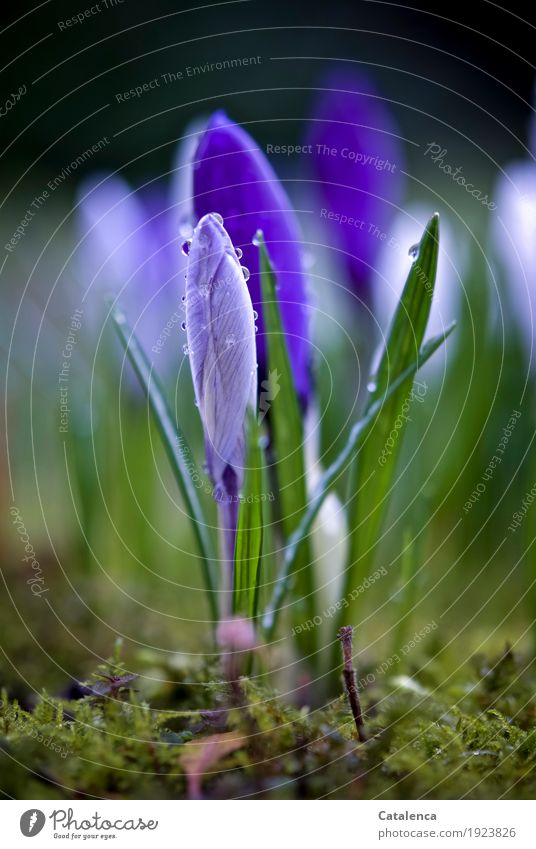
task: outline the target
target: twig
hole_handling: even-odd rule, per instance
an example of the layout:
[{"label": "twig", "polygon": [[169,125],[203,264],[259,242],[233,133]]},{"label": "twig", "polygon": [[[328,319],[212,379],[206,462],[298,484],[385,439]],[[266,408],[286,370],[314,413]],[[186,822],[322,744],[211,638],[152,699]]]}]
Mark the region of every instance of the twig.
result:
[{"label": "twig", "polygon": [[356,726],[358,738],[360,742],[365,742],[367,738],[365,731],[363,717],[357,688],[355,671],[352,664],[352,640],[353,630],[352,626],[342,626],[338,633],[338,637],[341,642],[343,658],[343,681],[345,689]]}]

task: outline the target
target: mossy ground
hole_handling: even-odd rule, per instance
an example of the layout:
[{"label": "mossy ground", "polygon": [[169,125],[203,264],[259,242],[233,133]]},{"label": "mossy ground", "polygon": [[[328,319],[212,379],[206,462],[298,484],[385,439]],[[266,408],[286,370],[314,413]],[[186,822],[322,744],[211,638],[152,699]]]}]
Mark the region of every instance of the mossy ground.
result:
[{"label": "mossy ground", "polygon": [[[91,677],[92,694],[82,687],[69,698],[52,697],[44,692],[36,703],[22,706],[4,690],[0,712],[0,770],[2,791],[9,797],[63,799],[92,798],[186,798],[197,791],[208,798],[495,798],[535,798],[536,790],[535,669],[525,658],[506,649],[497,659],[479,657],[445,681],[444,670],[430,662],[400,677],[379,679],[361,693],[369,740],[359,744],[346,700],[342,695],[321,709],[300,708],[254,680],[242,678],[237,686],[223,682],[218,666],[193,669],[136,668],[140,679],[124,679],[126,668],[117,655]],[[149,680],[152,694],[149,702],[144,690]],[[197,783],[188,774],[202,773]]]}]

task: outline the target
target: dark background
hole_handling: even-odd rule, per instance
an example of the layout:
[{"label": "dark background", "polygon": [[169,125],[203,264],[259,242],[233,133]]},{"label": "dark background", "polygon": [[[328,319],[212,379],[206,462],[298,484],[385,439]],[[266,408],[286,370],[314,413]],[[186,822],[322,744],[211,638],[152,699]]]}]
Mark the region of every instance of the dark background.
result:
[{"label": "dark background", "polygon": [[[430,115],[454,157],[460,148],[482,163],[478,146],[485,148],[485,156],[500,161],[519,154],[530,110],[534,69],[530,59],[535,33],[533,3],[508,4],[508,11],[491,2],[469,2],[458,8],[442,3],[416,2],[410,5],[372,0],[320,3],[294,2],[234,2],[209,4],[124,1],[62,32],[56,23],[92,6],[89,0],[72,3],[48,2],[27,12],[17,4],[3,10],[2,84],[6,93],[24,83],[30,88],[24,110],[13,111],[3,141],[19,138],[3,157],[22,171],[39,156],[38,166],[63,166],[74,151],[83,150],[90,138],[125,130],[98,158],[101,168],[121,167],[138,177],[169,167],[172,146],[189,118],[222,104],[236,121],[262,119],[255,132],[260,141],[274,140],[274,128],[264,122],[269,116],[294,119],[278,125],[277,134],[291,140],[300,137],[299,120],[307,114],[312,88],[329,57],[346,57],[374,75],[386,97],[391,100],[405,136],[417,140],[430,131]],[[169,71],[243,55],[262,55],[262,63],[244,73],[241,69],[210,73],[162,87],[128,103],[116,104],[114,95]],[[271,61],[278,56],[316,57],[302,60]],[[141,120],[145,125],[128,129]]]}]

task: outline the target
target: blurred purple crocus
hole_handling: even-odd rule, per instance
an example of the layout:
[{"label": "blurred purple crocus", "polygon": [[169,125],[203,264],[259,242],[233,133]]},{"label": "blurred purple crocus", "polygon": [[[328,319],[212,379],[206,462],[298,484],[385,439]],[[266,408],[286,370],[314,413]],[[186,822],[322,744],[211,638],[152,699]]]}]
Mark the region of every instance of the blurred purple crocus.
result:
[{"label": "blurred purple crocus", "polygon": [[371,296],[371,279],[378,255],[389,235],[389,224],[402,198],[404,158],[396,124],[387,104],[379,95],[369,77],[346,70],[331,70],[322,80],[306,139],[310,147],[310,170],[320,205],[319,214],[323,242],[340,250],[340,263],[345,270],[348,286],[354,294],[369,301]]},{"label": "blurred purple crocus", "polygon": [[248,409],[255,413],[257,380],[254,313],[244,274],[233,245],[217,214],[208,214],[201,219],[195,228],[189,249],[186,289],[186,331],[195,395],[204,430],[207,469],[214,485],[214,494],[217,502],[235,504],[243,480],[246,446],[246,420]]},{"label": "blurred purple crocus", "polygon": [[[77,215],[76,220],[79,242],[75,260],[83,287],[84,313],[99,331],[105,314],[104,295],[111,293],[118,296],[146,353],[160,373],[175,373],[181,347],[178,329],[185,318],[178,301],[187,262],[179,250],[186,224],[191,217],[189,179],[191,175],[190,162],[199,129],[198,125],[188,127],[175,152],[171,179],[165,184],[152,184],[136,191],[123,177],[116,174],[96,173],[82,181],[77,190]],[[139,391],[136,380],[131,383],[135,394]]]},{"label": "blurred purple crocus", "polygon": [[530,359],[531,368],[534,369],[534,359],[536,327],[536,162],[528,160],[511,163],[497,181],[494,197],[497,207],[492,222],[493,251],[498,260],[506,281],[505,294],[514,318],[518,325],[523,343]]},{"label": "blurred purple crocus", "polygon": [[246,131],[229,120],[223,111],[218,111],[210,119],[195,154],[193,181],[195,214],[200,217],[214,211],[220,213],[233,243],[243,254],[243,263],[250,273],[248,285],[254,309],[259,313],[258,326],[257,349],[260,374],[265,377],[267,372],[266,343],[263,332],[262,309],[258,249],[252,242],[257,230],[262,230],[277,279],[278,298],[296,389],[305,406],[311,392],[309,325],[307,287],[303,261],[303,249],[296,214],[281,183],[259,147]]}]

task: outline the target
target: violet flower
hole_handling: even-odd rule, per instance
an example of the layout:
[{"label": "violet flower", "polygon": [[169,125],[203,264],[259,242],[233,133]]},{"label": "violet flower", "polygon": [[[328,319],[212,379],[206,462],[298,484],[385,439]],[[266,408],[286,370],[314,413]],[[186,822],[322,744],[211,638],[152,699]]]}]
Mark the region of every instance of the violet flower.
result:
[{"label": "violet flower", "polygon": [[[257,379],[254,312],[243,271],[232,243],[217,214],[207,214],[200,220],[194,231],[189,249],[186,288],[186,328],[194,391],[204,431],[207,470],[213,482],[215,499],[222,504],[231,504],[236,508],[237,496],[242,485],[246,451],[246,419],[249,408],[254,414],[256,403]],[[231,514],[227,529],[232,531],[235,524]]]},{"label": "violet flower", "polygon": [[[494,252],[505,276],[505,298],[520,331],[521,337],[533,370],[536,328],[536,162],[528,160],[514,162],[507,166],[497,183],[494,194],[497,210],[493,215],[491,232]],[[533,132],[536,137],[536,121]]]},{"label": "violet flower", "polygon": [[262,230],[277,279],[278,298],[295,385],[302,403],[306,404],[311,392],[309,324],[307,288],[303,262],[303,251],[297,218],[286,192],[263,153],[246,131],[229,120],[221,110],[211,116],[194,158],[194,207],[196,215],[200,217],[215,210],[222,215],[233,244],[243,252],[243,263],[250,271],[249,288],[254,309],[259,313],[258,326],[257,349],[261,379],[267,375],[266,342],[263,332],[262,309],[258,249],[252,243],[256,230]]},{"label": "violet flower", "polygon": [[320,207],[319,213],[323,242],[337,249],[351,292],[370,301],[371,291],[371,272],[389,234],[390,222],[402,198],[404,159],[396,124],[386,101],[380,98],[370,78],[352,71],[336,69],[328,73],[321,82],[306,140],[311,147],[308,160]]},{"label": "violet flower", "polygon": [[[82,181],[77,190],[77,215],[76,220],[79,242],[75,260],[83,287],[84,312],[99,330],[105,314],[104,295],[110,293],[117,294],[146,353],[160,373],[174,374],[181,347],[179,329],[184,317],[179,297],[182,287],[186,262],[180,251],[186,221],[191,217],[189,176],[193,142],[195,147],[198,127],[191,127],[178,146],[174,157],[172,174],[166,185],[152,185],[135,191],[125,179],[116,174],[96,173]],[[132,388],[137,392],[137,381],[132,381]]]}]

